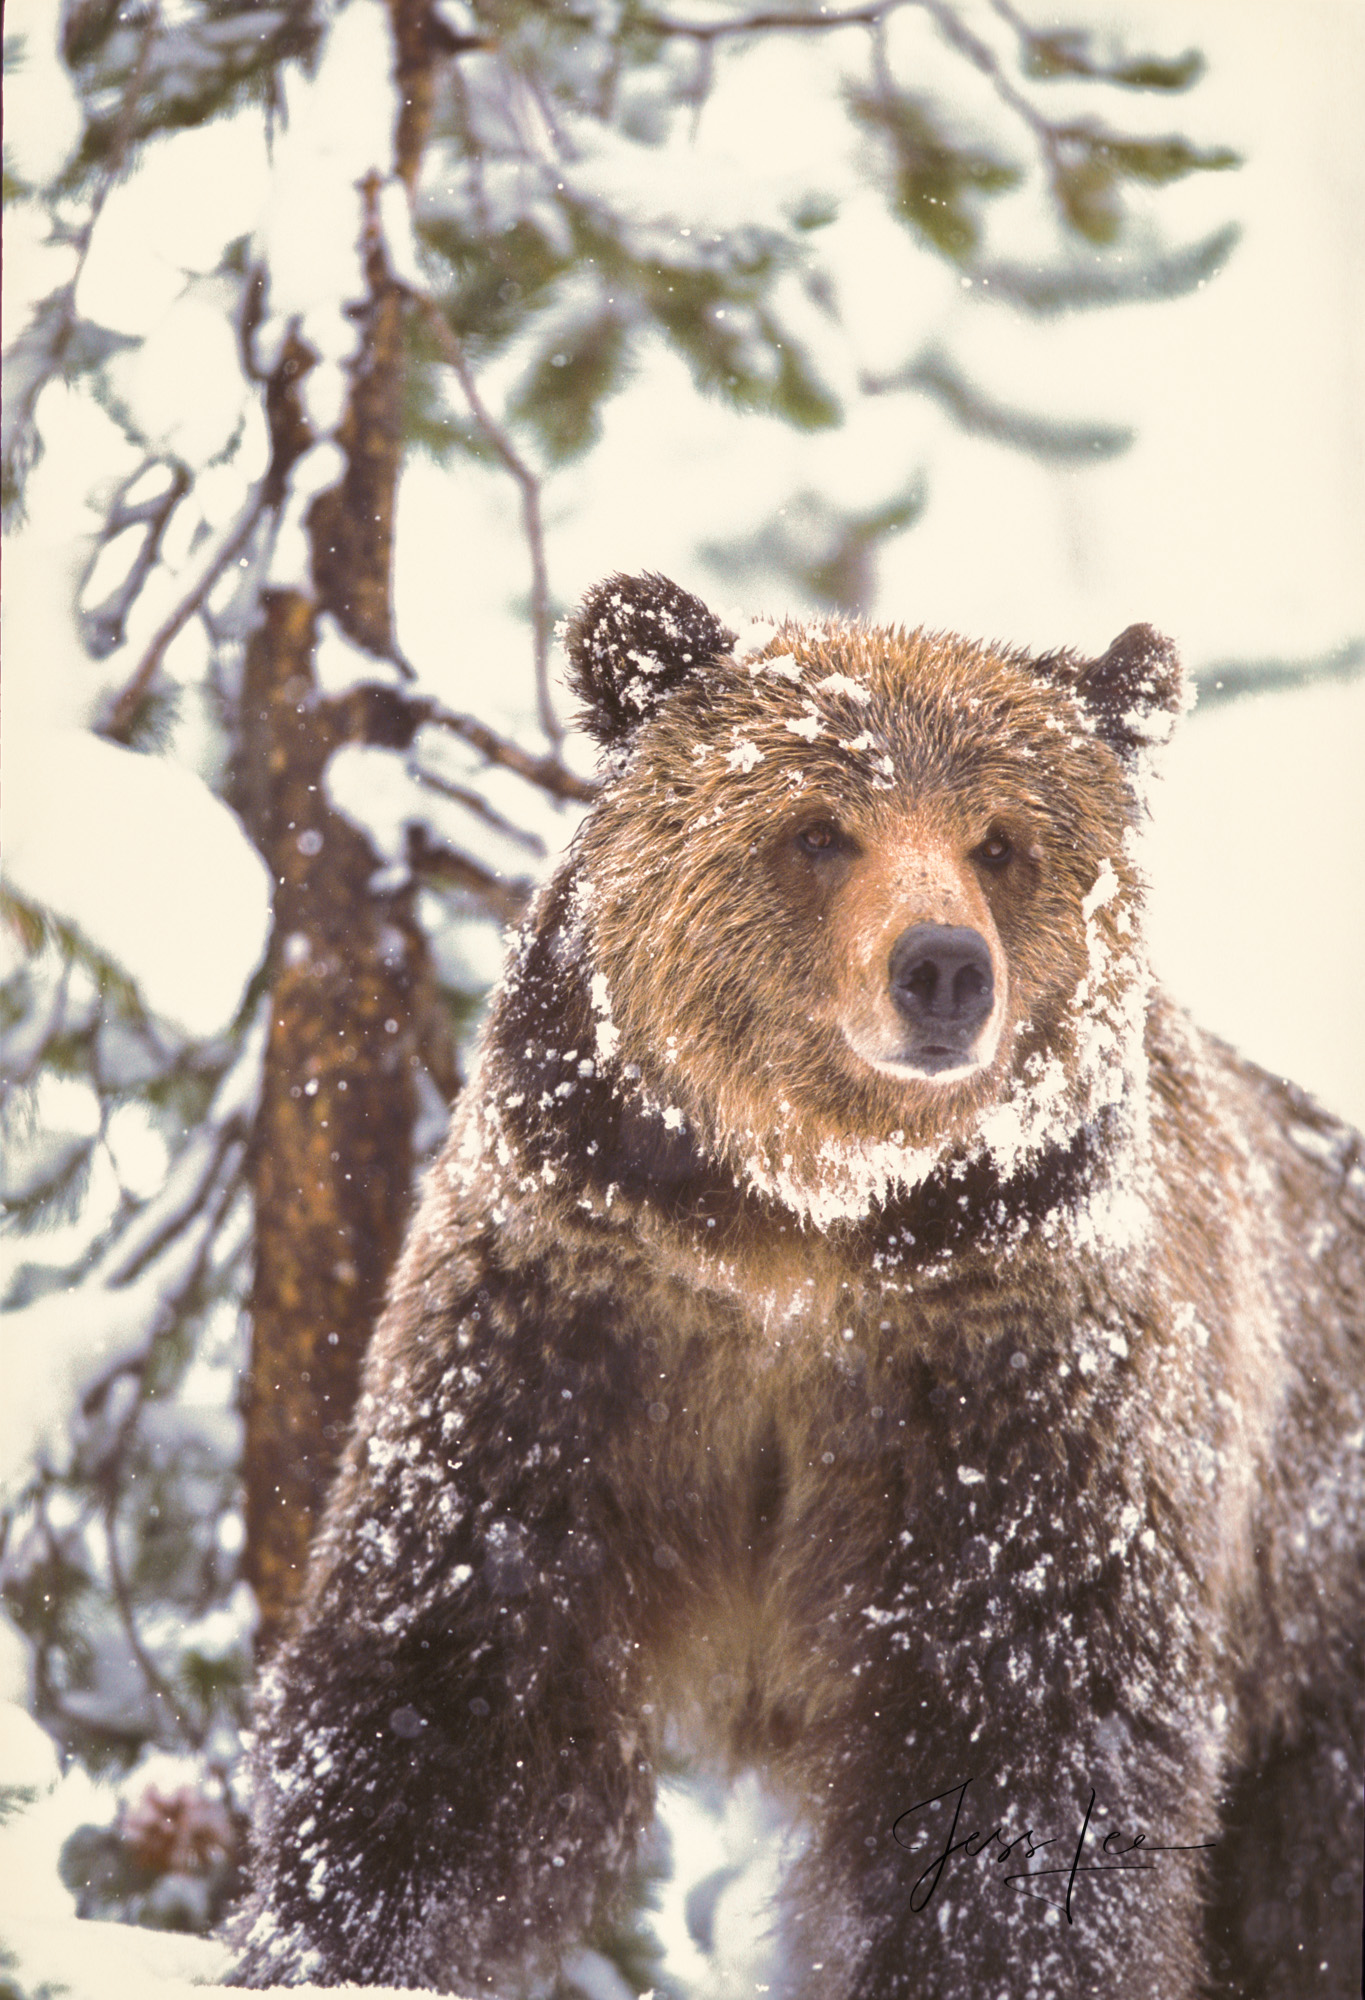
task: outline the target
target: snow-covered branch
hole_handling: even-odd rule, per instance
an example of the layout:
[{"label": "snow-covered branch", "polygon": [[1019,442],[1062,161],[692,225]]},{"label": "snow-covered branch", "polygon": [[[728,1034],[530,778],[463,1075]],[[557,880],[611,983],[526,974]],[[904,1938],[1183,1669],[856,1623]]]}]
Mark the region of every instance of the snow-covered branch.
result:
[{"label": "snow-covered branch", "polygon": [[64,1459],[79,1411],[97,1406],[116,1376],[142,1367],[153,1344],[200,1282],[213,1251],[215,1237],[238,1189],[264,1045],[266,1022],[264,1009],[222,1081],[205,1122],[190,1139],[158,1195],[141,1209],[81,1280],[0,1317],[0,1374],[8,1385],[0,1431],[0,1492],[17,1493],[35,1464],[52,1465]]}]

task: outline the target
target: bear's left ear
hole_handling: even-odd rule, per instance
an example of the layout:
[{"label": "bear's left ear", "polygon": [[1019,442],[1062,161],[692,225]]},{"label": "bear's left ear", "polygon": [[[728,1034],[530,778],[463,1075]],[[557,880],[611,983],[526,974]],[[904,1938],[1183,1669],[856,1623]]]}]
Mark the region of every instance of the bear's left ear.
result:
[{"label": "bear's left ear", "polygon": [[1075,684],[1077,692],[1095,717],[1099,735],[1124,758],[1132,759],[1144,747],[1166,743],[1185,704],[1185,680],[1175,645],[1148,624],[1134,624],[1121,632],[1101,658],[1081,664]]},{"label": "bear's left ear", "polygon": [[594,588],[566,624],[564,642],[570,665],[569,682],[586,703],[585,724],[604,746],[625,739],[663,694],[704,662],[727,655],[737,639],[698,598],[661,575],[648,573],[638,576],[612,575]]}]

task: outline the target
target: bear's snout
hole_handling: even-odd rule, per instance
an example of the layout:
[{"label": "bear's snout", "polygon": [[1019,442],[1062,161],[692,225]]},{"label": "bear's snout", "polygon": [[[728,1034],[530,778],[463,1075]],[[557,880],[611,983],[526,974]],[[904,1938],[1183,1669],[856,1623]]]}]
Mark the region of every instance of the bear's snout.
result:
[{"label": "bear's snout", "polygon": [[970,1059],[976,1034],[992,1012],[996,992],[990,946],[978,931],[964,927],[919,922],[902,933],[890,952],[888,968],[889,990],[894,1005],[913,1032],[912,1053],[916,1064],[929,1072],[958,1066]]}]

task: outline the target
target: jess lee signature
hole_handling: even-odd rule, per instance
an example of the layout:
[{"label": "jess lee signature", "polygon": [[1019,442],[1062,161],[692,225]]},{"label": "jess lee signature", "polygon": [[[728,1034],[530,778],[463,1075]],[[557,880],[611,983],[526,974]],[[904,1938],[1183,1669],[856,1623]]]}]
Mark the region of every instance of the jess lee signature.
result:
[{"label": "jess lee signature", "polygon": [[[1037,1868],[1019,1866],[1001,1878],[1027,1895],[1062,1906],[1068,1923],[1073,1923],[1072,1904],[1078,1878],[1118,1872],[1151,1872],[1158,1864],[1151,1856],[1211,1848],[1216,1842],[1161,1844],[1151,1842],[1144,1830],[1129,1833],[1114,1827],[1101,1838],[1090,1829],[1097,1795],[1092,1787],[1069,1862]],[[915,1815],[953,1803],[952,1819],[945,1839],[912,1886],[908,1905],[915,1914],[924,1910],[939,1887],[950,1860],[959,1854],[971,1859],[987,1858],[997,1867],[1014,1860],[1025,1863],[1066,1839],[1066,1835],[1038,1836],[1030,1826],[1010,1839],[1001,1824],[987,1831],[979,1828],[957,1837],[970,1778],[904,1810],[892,1824],[892,1835],[899,1845],[918,1856],[932,1841],[911,1840]],[[1092,1859],[1083,1859],[1089,1840]],[[1065,1878],[1064,1891],[1058,1878]]]}]

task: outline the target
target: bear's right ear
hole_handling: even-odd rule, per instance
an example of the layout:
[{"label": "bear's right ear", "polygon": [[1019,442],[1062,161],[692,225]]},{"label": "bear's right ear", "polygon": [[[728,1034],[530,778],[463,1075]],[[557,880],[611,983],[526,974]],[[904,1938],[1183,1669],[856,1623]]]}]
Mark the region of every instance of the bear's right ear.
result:
[{"label": "bear's right ear", "polygon": [[1098,734],[1125,758],[1133,759],[1141,748],[1166,742],[1186,704],[1186,684],[1175,644],[1148,624],[1135,624],[1125,629],[1101,657],[1081,665],[1074,686],[1095,717]]},{"label": "bear's right ear", "polygon": [[705,662],[728,655],[737,639],[699,599],[661,575],[649,573],[639,576],[613,575],[595,587],[568,621],[564,637],[571,686],[586,704],[584,723],[603,746],[620,742],[635,728],[663,693]]}]

